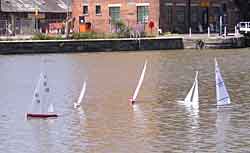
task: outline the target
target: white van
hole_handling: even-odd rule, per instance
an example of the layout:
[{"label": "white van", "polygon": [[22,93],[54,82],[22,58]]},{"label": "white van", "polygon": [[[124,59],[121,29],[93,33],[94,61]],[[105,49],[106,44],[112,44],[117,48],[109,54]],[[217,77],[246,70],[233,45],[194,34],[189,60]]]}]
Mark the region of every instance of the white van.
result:
[{"label": "white van", "polygon": [[239,22],[237,25],[237,29],[238,29],[240,33],[246,33],[250,32],[250,22]]}]

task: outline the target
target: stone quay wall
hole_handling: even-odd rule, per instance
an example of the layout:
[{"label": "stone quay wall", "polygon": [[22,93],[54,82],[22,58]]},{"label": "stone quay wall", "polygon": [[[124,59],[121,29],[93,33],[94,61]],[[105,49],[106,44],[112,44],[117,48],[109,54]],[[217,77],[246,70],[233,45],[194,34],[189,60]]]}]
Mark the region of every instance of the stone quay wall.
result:
[{"label": "stone quay wall", "polygon": [[179,49],[183,49],[184,47],[182,38],[142,38],[138,39],[107,39],[85,40],[37,40],[15,41],[0,41],[0,54],[23,54],[28,53],[32,54],[39,53],[62,53],[85,52],[100,52],[123,51],[132,51],[155,50],[162,50]]}]

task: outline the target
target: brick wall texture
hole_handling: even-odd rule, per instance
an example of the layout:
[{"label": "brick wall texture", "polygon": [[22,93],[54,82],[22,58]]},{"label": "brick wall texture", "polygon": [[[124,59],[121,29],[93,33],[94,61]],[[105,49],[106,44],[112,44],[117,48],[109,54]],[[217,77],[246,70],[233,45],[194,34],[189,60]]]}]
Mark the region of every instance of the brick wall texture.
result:
[{"label": "brick wall texture", "polygon": [[[88,15],[84,15],[85,16],[85,20],[86,22],[90,22],[92,25],[92,30],[96,32],[111,32],[112,26],[110,23],[109,10],[109,6],[120,5],[120,16],[122,21],[128,26],[132,28],[136,26],[137,22],[137,6],[135,5],[148,5],[149,3],[149,16],[148,20],[153,21],[155,26],[154,25],[153,32],[157,31],[158,26],[159,22],[159,0],[84,0],[72,0],[72,16],[75,17],[74,31],[77,32],[79,31],[79,16],[83,15],[83,5],[88,5]],[[101,7],[101,14],[99,15],[96,14],[96,5],[100,5]],[[144,25],[146,31],[151,31],[148,24]]]},{"label": "brick wall texture", "polygon": [[[112,6],[119,5],[120,7],[120,16],[122,21],[128,26],[132,28],[138,26],[137,19],[137,6],[145,4],[149,6],[149,16],[148,20],[155,22],[153,32],[156,33],[159,27],[164,32],[174,32],[174,31],[182,33],[188,32],[188,0],[72,0],[72,14],[75,18],[74,31],[79,33],[79,16],[83,16],[83,5],[88,5],[88,15],[85,15],[85,21],[92,23],[91,29],[96,32],[112,32],[113,27],[110,23],[109,10],[109,6],[114,5]],[[191,21],[192,31],[199,31],[198,25],[200,24],[203,26],[204,32],[207,28],[207,26],[213,26],[214,32],[218,32],[219,21],[219,17],[223,15],[223,21],[229,28],[233,30],[235,25],[239,19],[238,11],[232,1],[228,0],[191,0]],[[101,5],[101,14],[99,15],[96,14],[96,5]],[[149,24],[148,23],[143,26],[146,32],[150,32]],[[208,16],[207,20],[206,18],[207,14]]]}]

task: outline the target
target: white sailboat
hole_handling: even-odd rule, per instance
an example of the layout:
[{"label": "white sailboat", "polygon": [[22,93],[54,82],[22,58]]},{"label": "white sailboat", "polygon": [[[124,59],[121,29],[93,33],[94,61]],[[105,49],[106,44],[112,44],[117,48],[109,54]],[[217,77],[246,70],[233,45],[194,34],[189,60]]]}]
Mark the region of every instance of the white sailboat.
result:
[{"label": "white sailboat", "polygon": [[192,107],[193,108],[198,109],[199,107],[199,99],[198,84],[198,71],[196,71],[196,74],[194,82],[192,86],[184,100],[185,101],[181,101],[179,102],[184,102],[184,104]]},{"label": "white sailboat", "polygon": [[54,108],[53,104],[48,101],[48,94],[50,93],[50,89],[48,86],[48,80],[47,76],[42,73],[41,72],[40,77],[34,92],[32,102],[31,109],[27,112],[26,116],[29,117],[40,118],[57,117],[58,115],[54,112]]},{"label": "white sailboat", "polygon": [[84,81],[82,89],[79,97],[77,102],[75,103],[74,104],[74,108],[76,108],[80,107],[80,105],[84,96],[86,89],[86,81]]},{"label": "white sailboat", "polygon": [[147,59],[144,64],[144,65],[140,78],[134,93],[132,98],[128,99],[130,100],[132,104],[134,104],[138,95],[140,89],[143,81],[144,79],[145,74],[147,66]]},{"label": "white sailboat", "polygon": [[230,104],[231,102],[228,92],[225,85],[224,81],[220,72],[220,71],[216,58],[214,59],[215,63],[215,71],[216,87],[216,92],[217,106],[221,106]]}]

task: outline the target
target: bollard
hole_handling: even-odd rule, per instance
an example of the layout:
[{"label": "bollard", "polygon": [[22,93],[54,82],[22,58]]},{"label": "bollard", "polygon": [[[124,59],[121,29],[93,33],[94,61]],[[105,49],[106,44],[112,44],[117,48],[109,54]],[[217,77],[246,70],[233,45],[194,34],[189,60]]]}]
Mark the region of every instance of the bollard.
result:
[{"label": "bollard", "polygon": [[238,34],[237,31],[237,27],[235,25],[235,36],[239,35]]},{"label": "bollard", "polygon": [[208,37],[210,37],[210,27],[208,27]]},{"label": "bollard", "polygon": [[220,32],[219,34],[221,37],[222,33],[223,23],[222,16],[220,16],[219,21],[219,32]]},{"label": "bollard", "polygon": [[224,37],[226,37],[227,29],[225,25],[224,28]]},{"label": "bollard", "polygon": [[191,39],[192,35],[192,30],[190,26],[189,31],[189,36]]}]

